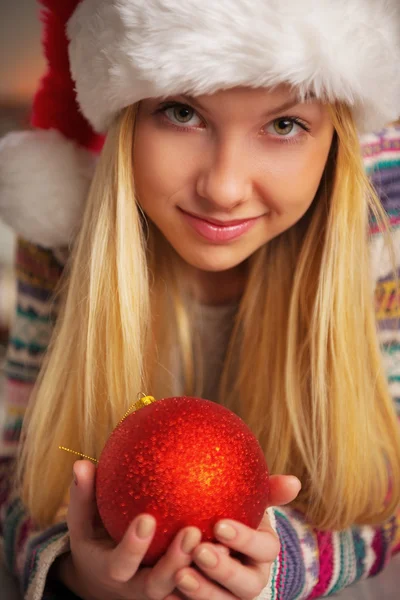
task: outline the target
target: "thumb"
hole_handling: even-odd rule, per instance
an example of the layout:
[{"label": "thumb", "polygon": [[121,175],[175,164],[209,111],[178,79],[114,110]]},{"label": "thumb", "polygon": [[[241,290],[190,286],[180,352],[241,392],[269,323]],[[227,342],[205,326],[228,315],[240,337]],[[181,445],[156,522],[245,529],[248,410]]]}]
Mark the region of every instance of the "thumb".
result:
[{"label": "thumb", "polygon": [[301,484],[298,478],[293,476],[278,475],[270,476],[270,489],[269,506],[279,506],[287,504],[294,500],[297,496],[301,488]]},{"label": "thumb", "polygon": [[74,463],[73,469],[74,479],[71,485],[70,490],[70,501],[68,509],[67,522],[71,536],[77,539],[82,539],[91,537],[93,532],[92,522],[96,512],[95,485],[96,468],[93,463],[87,460],[79,460]]}]

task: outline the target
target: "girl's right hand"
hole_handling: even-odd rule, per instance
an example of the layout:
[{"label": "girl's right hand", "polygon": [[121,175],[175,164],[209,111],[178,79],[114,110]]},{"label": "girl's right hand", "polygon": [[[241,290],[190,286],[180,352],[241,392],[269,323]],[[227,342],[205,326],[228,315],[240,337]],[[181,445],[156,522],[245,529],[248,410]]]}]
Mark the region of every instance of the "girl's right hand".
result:
[{"label": "girl's right hand", "polygon": [[116,546],[102,527],[95,523],[98,515],[95,498],[95,465],[88,460],[79,460],[74,465],[74,478],[76,482],[71,484],[69,506],[67,520],[70,536],[71,552],[59,558],[55,574],[69,589],[84,600],[162,600],[175,591],[175,575],[181,568],[189,566],[192,560],[191,553],[201,540],[201,531],[194,527],[187,527],[179,532],[166,553],[153,568],[139,568],[153,537],[156,525],[155,519],[149,515],[139,515],[130,525],[120,543]]}]

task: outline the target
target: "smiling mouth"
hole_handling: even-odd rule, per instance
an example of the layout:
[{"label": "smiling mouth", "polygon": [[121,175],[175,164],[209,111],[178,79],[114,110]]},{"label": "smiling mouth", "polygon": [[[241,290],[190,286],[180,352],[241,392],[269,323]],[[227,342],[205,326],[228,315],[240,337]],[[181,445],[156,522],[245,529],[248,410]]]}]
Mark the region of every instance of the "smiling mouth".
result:
[{"label": "smiling mouth", "polygon": [[261,215],[259,216],[233,220],[229,221],[222,221],[199,215],[180,209],[183,212],[194,218],[196,218],[209,223],[218,227],[227,227],[239,225],[245,222],[251,221],[260,218]]},{"label": "smiling mouth", "polygon": [[182,215],[185,220],[191,227],[198,234],[203,238],[213,243],[221,244],[229,242],[237,239],[249,231],[264,215],[239,220],[223,221],[197,215],[191,213],[179,208]]}]

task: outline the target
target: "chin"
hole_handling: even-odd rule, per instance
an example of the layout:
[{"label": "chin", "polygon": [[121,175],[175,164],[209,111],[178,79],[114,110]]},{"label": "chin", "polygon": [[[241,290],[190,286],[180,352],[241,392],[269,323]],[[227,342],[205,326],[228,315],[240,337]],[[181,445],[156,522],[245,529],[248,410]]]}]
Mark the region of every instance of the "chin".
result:
[{"label": "chin", "polygon": [[197,251],[181,253],[177,247],[176,250],[183,260],[193,267],[206,272],[224,272],[236,268],[246,260],[251,255],[247,254],[242,256],[228,248],[224,249],[220,248],[205,252]]}]

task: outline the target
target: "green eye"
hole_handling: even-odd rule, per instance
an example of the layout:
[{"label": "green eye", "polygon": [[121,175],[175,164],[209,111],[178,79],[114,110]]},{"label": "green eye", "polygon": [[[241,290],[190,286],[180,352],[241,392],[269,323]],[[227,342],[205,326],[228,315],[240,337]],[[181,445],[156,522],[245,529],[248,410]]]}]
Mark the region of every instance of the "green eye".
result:
[{"label": "green eye", "polygon": [[177,106],[173,108],[173,116],[176,120],[177,121],[181,123],[186,123],[190,122],[194,115],[194,110],[187,106]]},{"label": "green eye", "polygon": [[[195,129],[202,125],[202,120],[194,109],[188,105],[175,102],[171,102],[163,105],[161,107],[157,112],[162,113],[173,125],[184,130],[191,128]],[[180,127],[185,126],[187,127]]]},{"label": "green eye", "polygon": [[277,119],[273,122],[273,126],[276,133],[282,136],[283,136],[287,135],[291,133],[295,125],[293,121],[289,119],[285,119],[279,118],[281,119]]}]

